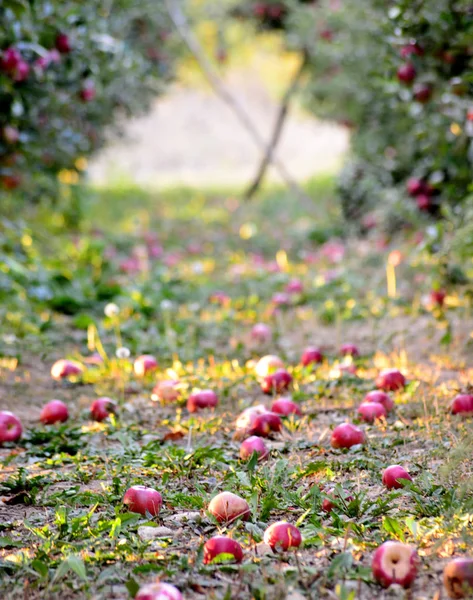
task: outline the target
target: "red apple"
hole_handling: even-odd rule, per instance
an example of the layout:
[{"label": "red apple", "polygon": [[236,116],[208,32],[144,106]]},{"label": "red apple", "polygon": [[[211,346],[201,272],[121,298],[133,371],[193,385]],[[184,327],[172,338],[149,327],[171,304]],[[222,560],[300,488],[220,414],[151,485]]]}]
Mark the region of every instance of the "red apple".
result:
[{"label": "red apple", "polygon": [[319,363],[323,362],[323,355],[320,349],[316,347],[310,347],[306,348],[303,353],[301,359],[301,363],[304,367],[314,363]]},{"label": "red apple", "polygon": [[246,520],[249,518],[250,512],[250,508],[248,502],[237,495],[227,491],[225,491],[216,495],[209,504],[208,510],[215,518],[220,523],[231,523],[239,518]]},{"label": "red apple", "polygon": [[412,477],[402,466],[396,465],[392,465],[385,469],[382,476],[382,482],[389,490],[394,489],[400,489],[404,487],[403,480],[412,481]]},{"label": "red apple", "polygon": [[258,323],[253,326],[251,333],[251,339],[257,343],[264,344],[270,342],[272,338],[272,332],[271,328],[267,325],[263,323]]},{"label": "red apple", "polygon": [[473,415],[473,395],[467,394],[458,394],[453,400],[451,406],[451,413],[455,415],[460,414]]},{"label": "red apple", "polygon": [[22,59],[20,52],[14,47],[9,47],[3,51],[1,58],[0,65],[1,69],[5,72],[10,73],[14,72]]},{"label": "red apple", "polygon": [[29,75],[30,69],[29,65],[25,61],[21,60],[17,66],[13,76],[14,81],[19,83],[25,81]]},{"label": "red apple", "polygon": [[333,430],[331,438],[331,446],[336,449],[341,448],[349,448],[355,445],[362,444],[365,442],[365,436],[362,430],[355,426],[349,423],[344,423],[339,425]]},{"label": "red apple", "polygon": [[56,37],[55,44],[56,49],[61,53],[65,54],[70,52],[72,49],[69,36],[67,34],[63,33],[59,33]]},{"label": "red apple", "polygon": [[443,576],[444,586],[449,598],[455,599],[470,598],[473,594],[473,558],[461,557],[460,558],[456,558],[449,562],[444,569]]},{"label": "red apple", "polygon": [[418,195],[423,192],[424,188],[424,185],[421,179],[415,178],[409,178],[406,184],[407,191],[409,195],[414,197]]},{"label": "red apple", "polygon": [[255,373],[258,378],[263,378],[279,369],[284,368],[284,364],[282,360],[277,356],[273,355],[266,355],[261,358],[258,362],[255,367]]},{"label": "red apple", "polygon": [[293,414],[300,416],[302,412],[298,404],[291,399],[286,397],[281,397],[274,401],[271,407],[271,411],[275,413],[280,415],[287,416]]},{"label": "red apple", "polygon": [[414,86],[413,94],[415,99],[416,100],[421,103],[427,103],[431,98],[433,93],[433,89],[431,85],[427,84],[418,84]]},{"label": "red apple", "polygon": [[95,400],[92,404],[90,408],[91,417],[96,421],[101,422],[108,418],[110,414],[115,414],[117,411],[117,403],[113,400],[107,397],[102,397]]},{"label": "red apple", "polygon": [[269,451],[261,437],[255,436],[251,436],[242,442],[240,448],[240,458],[245,461],[250,459],[255,452],[258,457],[258,462],[265,459],[269,456]]},{"label": "red apple", "polygon": [[412,63],[405,63],[400,66],[397,72],[397,77],[399,81],[405,84],[409,84],[413,82],[416,76],[416,69]]},{"label": "red apple", "polygon": [[148,513],[153,516],[155,516],[159,514],[162,504],[162,495],[155,489],[140,485],[136,485],[131,487],[126,491],[123,502],[131,512],[137,513],[144,516]]},{"label": "red apple", "polygon": [[256,406],[245,409],[239,416],[236,421],[236,428],[239,430],[244,430],[249,431],[258,416],[265,413],[269,412],[267,408],[261,404]]},{"label": "red apple", "polygon": [[15,442],[21,437],[22,433],[22,426],[20,421],[16,415],[9,411],[0,411],[0,444],[7,442]]},{"label": "red apple", "polygon": [[287,283],[286,288],[285,287],[287,293],[294,294],[299,294],[303,293],[304,290],[302,281],[298,279],[292,279]]},{"label": "red apple", "polygon": [[340,354],[343,356],[347,356],[358,357],[360,354],[358,346],[354,344],[350,343],[346,343],[341,346],[340,350]]},{"label": "red apple", "polygon": [[169,403],[178,401],[180,399],[181,393],[180,389],[181,385],[180,381],[176,380],[162,380],[155,385],[152,391],[151,398],[154,401],[160,401],[164,403]]},{"label": "red apple", "polygon": [[158,368],[158,364],[154,356],[150,355],[141,355],[135,359],[134,364],[134,372],[138,377],[142,377],[155,370]]},{"label": "red apple", "polygon": [[[323,499],[322,504],[322,510],[328,513],[332,511],[335,506],[334,502],[331,500],[338,500],[339,498],[335,493],[334,489],[332,488],[325,491],[325,492],[329,497]],[[343,495],[343,500],[347,503],[351,502],[354,498],[350,495],[344,496]]]},{"label": "red apple", "polygon": [[288,390],[293,379],[291,375],[284,369],[279,369],[279,370],[266,376],[261,383],[261,387],[262,391],[266,394],[281,393]]},{"label": "red apple", "polygon": [[424,211],[428,211],[432,205],[431,197],[424,193],[421,194],[419,194],[416,198],[416,202],[418,209]]},{"label": "red apple", "polygon": [[373,402],[363,402],[358,409],[358,413],[361,419],[366,422],[372,423],[376,420],[386,416],[387,412],[385,408],[381,403]]},{"label": "red apple", "polygon": [[54,363],[51,369],[51,376],[57,380],[70,377],[80,375],[84,369],[82,365],[74,361],[69,360],[65,359],[60,359]]},{"label": "red apple", "polygon": [[412,42],[414,43],[409,43],[401,47],[400,52],[401,57],[403,58],[407,58],[412,55],[422,56],[424,54],[424,50],[416,43],[418,42]]},{"label": "red apple", "polygon": [[218,396],[214,391],[210,390],[202,390],[194,393],[190,395],[187,401],[187,408],[189,412],[193,413],[199,410],[209,408],[215,408],[218,403]]},{"label": "red apple", "polygon": [[394,402],[389,395],[382,391],[378,390],[373,390],[365,395],[364,402],[368,402],[371,403],[375,402],[383,405],[387,413],[391,412],[394,408]]},{"label": "red apple", "polygon": [[173,585],[159,582],[145,585],[140,588],[134,600],[183,600],[183,597],[179,590]]},{"label": "red apple", "polygon": [[446,291],[442,289],[438,289],[440,290],[431,290],[430,295],[430,300],[432,304],[441,307],[445,306],[444,305],[445,299],[447,295]]},{"label": "red apple", "polygon": [[404,388],[406,384],[406,381],[404,376],[399,370],[395,369],[388,369],[381,371],[376,380],[376,387],[385,391],[394,391],[399,390]]},{"label": "red apple", "polygon": [[69,415],[67,406],[63,402],[59,400],[53,400],[44,405],[40,414],[40,421],[44,424],[54,424],[58,422],[64,422],[68,420]]},{"label": "red apple", "polygon": [[91,81],[86,81],[83,85],[82,89],[80,90],[79,95],[80,99],[84,102],[88,102],[92,101],[95,97],[96,95],[96,91],[95,84]]},{"label": "red apple", "polygon": [[416,550],[405,544],[393,541],[388,541],[378,547],[373,556],[372,565],[373,576],[383,587],[387,588],[394,583],[406,588],[410,587],[416,577],[418,568],[419,560]]},{"label": "red apple", "polygon": [[248,430],[248,433],[255,436],[266,437],[270,436],[272,432],[280,432],[282,429],[282,422],[280,416],[272,412],[268,411],[264,413],[256,416]]},{"label": "red apple", "polygon": [[222,536],[218,535],[208,540],[204,545],[204,564],[219,563],[226,563],[233,562],[240,563],[243,559],[243,551],[241,545],[236,541],[226,536]]},{"label": "red apple", "polygon": [[302,537],[299,529],[295,526],[286,522],[276,522],[267,528],[264,534],[264,542],[270,546],[275,551],[286,551],[291,548],[296,548],[300,546],[302,542]]}]

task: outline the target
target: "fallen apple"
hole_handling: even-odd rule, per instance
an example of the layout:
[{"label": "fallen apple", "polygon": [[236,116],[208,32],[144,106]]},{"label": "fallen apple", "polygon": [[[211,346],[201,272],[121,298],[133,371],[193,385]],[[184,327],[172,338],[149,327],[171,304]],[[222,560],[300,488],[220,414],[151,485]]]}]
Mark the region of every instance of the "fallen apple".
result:
[{"label": "fallen apple", "polygon": [[362,444],[365,442],[365,436],[362,430],[355,426],[349,423],[344,423],[339,425],[333,430],[331,438],[331,446],[336,449],[343,448],[349,448],[355,445]]},{"label": "fallen apple", "polygon": [[261,404],[256,406],[247,408],[240,414],[235,423],[237,430],[242,430],[249,431],[257,417],[262,414],[269,412],[267,408]]},{"label": "fallen apple", "polygon": [[328,497],[324,498],[322,502],[322,510],[328,513],[332,511],[335,506],[335,501],[342,500],[347,503],[351,502],[354,498],[350,495],[344,495],[342,499],[336,493],[334,488],[330,488],[326,490],[322,490]]},{"label": "fallen apple", "polygon": [[134,372],[137,377],[142,377],[153,371],[154,371],[158,368],[158,364],[154,356],[150,355],[141,355],[135,359],[134,364]]},{"label": "fallen apple", "polygon": [[281,393],[289,389],[293,379],[291,375],[284,369],[280,369],[275,372],[268,374],[263,380],[261,384],[261,388],[264,393],[267,394]]},{"label": "fallen apple", "polygon": [[367,393],[364,398],[364,402],[368,402],[372,403],[375,402],[383,405],[387,413],[391,412],[394,407],[394,402],[387,393],[380,390],[374,390]]},{"label": "fallen apple", "polygon": [[348,356],[357,357],[361,354],[360,353],[358,346],[354,344],[350,343],[346,343],[341,346],[340,350],[340,354],[343,356]]},{"label": "fallen apple", "polygon": [[300,406],[290,398],[286,397],[280,397],[273,402],[271,408],[271,412],[284,416],[288,416],[294,414],[299,416],[303,414],[302,413]]},{"label": "fallen apple", "polygon": [[458,394],[453,400],[451,404],[451,413],[455,415],[458,414],[469,415],[473,415],[473,395],[467,394]]},{"label": "fallen apple", "polygon": [[258,462],[265,459],[269,456],[269,451],[261,437],[255,436],[251,436],[242,442],[240,448],[240,458],[245,461],[250,459],[255,452],[258,457]]},{"label": "fallen apple", "polygon": [[402,466],[398,465],[392,465],[385,469],[382,476],[382,483],[389,489],[400,489],[404,487],[404,481],[412,481],[412,477]]},{"label": "fallen apple", "polygon": [[113,400],[107,397],[102,397],[95,400],[92,404],[90,408],[90,413],[92,418],[96,421],[101,422],[108,418],[112,414],[116,414],[118,408],[117,403]]},{"label": "fallen apple", "polygon": [[296,548],[300,546],[302,542],[302,537],[299,529],[295,526],[286,522],[277,522],[271,525],[265,530],[264,537],[264,542],[270,546],[275,551],[286,551],[292,548]]},{"label": "fallen apple", "polygon": [[218,494],[213,498],[209,504],[208,509],[209,511],[219,523],[231,523],[239,518],[246,520],[249,518],[250,512],[250,508],[248,502],[239,496],[230,492],[226,491]]},{"label": "fallen apple", "polygon": [[382,371],[381,371],[376,379],[376,387],[385,391],[394,391],[399,390],[404,388],[406,384],[406,381],[404,376],[399,370],[395,369],[387,369]]},{"label": "fallen apple", "polygon": [[263,378],[279,369],[284,368],[284,363],[278,356],[274,355],[266,355],[261,358],[256,365],[254,370],[257,377],[262,379]]},{"label": "fallen apple", "polygon": [[17,416],[13,413],[9,411],[0,411],[0,444],[7,442],[15,442],[21,437],[22,433],[22,426],[20,421]]},{"label": "fallen apple", "polygon": [[159,514],[162,504],[162,495],[155,489],[140,485],[136,485],[129,488],[124,495],[123,504],[132,512],[140,514],[144,516],[148,513],[153,516],[155,516]]},{"label": "fallen apple", "polygon": [[382,417],[386,417],[387,413],[385,407],[381,403],[371,402],[363,402],[358,409],[358,414],[362,420],[368,423],[373,423],[377,419],[381,419]]},{"label": "fallen apple", "polygon": [[62,401],[58,400],[53,400],[44,405],[40,414],[40,421],[44,424],[54,424],[58,422],[66,422],[69,416],[67,406]]},{"label": "fallen apple", "polygon": [[177,380],[162,380],[155,385],[152,391],[151,398],[154,401],[160,401],[164,403],[168,403],[175,402],[179,400],[181,396],[181,389],[180,391],[181,383]]},{"label": "fallen apple", "polygon": [[183,597],[179,590],[173,585],[159,582],[160,583],[154,583],[143,586],[139,589],[137,595],[135,596],[135,600],[183,600]]},{"label": "fallen apple", "polygon": [[470,598],[473,594],[473,559],[466,557],[460,557],[454,559],[448,563],[444,569],[443,578],[444,586],[449,598],[455,599]]},{"label": "fallen apple", "polygon": [[282,420],[278,414],[268,411],[256,416],[248,429],[248,434],[263,437],[268,437],[274,432],[280,432],[283,427]]},{"label": "fallen apple", "polygon": [[204,564],[219,563],[226,563],[233,562],[240,563],[243,559],[243,551],[241,545],[236,541],[226,536],[221,536],[219,535],[207,540],[204,546],[204,556],[203,560]]},{"label": "fallen apple", "polygon": [[218,396],[214,391],[210,390],[200,390],[190,395],[187,401],[187,407],[188,411],[192,413],[208,408],[215,408],[218,403]]},{"label": "fallen apple", "polygon": [[79,363],[66,359],[60,359],[54,363],[51,369],[51,375],[53,379],[58,380],[72,376],[76,376],[81,374],[84,370],[84,367]]},{"label": "fallen apple", "polygon": [[320,349],[316,347],[310,346],[305,349],[303,353],[301,358],[301,362],[302,366],[309,366],[309,365],[323,362],[323,355]]},{"label": "fallen apple", "polygon": [[258,323],[253,326],[250,335],[251,339],[256,342],[260,344],[265,344],[270,342],[272,338],[272,332],[271,328],[267,325],[263,323]]},{"label": "fallen apple", "polygon": [[419,563],[419,559],[416,550],[408,545],[398,542],[392,541],[388,541],[378,547],[373,556],[372,563],[372,572],[374,577],[383,587],[387,588],[394,583],[406,588],[410,587],[416,577]]}]

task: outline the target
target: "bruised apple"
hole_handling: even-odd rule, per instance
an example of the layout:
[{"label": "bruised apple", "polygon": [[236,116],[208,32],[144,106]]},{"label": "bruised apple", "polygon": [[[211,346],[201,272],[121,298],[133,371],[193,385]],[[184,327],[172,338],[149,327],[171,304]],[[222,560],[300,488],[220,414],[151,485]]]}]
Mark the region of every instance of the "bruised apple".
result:
[{"label": "bruised apple", "polygon": [[230,492],[226,491],[218,494],[213,498],[209,504],[208,509],[209,511],[219,523],[231,523],[239,518],[246,520],[249,518],[250,512],[250,508],[248,502],[239,496]]},{"label": "bruised apple", "polygon": [[419,559],[416,550],[406,544],[393,541],[388,541],[378,547],[373,556],[372,565],[372,572],[374,577],[383,587],[387,588],[394,583],[406,588],[410,587],[416,577],[419,563]]}]

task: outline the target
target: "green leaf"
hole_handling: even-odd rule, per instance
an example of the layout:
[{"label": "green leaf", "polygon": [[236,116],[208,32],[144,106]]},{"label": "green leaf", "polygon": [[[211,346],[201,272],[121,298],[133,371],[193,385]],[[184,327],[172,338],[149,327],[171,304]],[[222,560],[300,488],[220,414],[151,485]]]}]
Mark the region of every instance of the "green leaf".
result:
[{"label": "green leaf", "polygon": [[404,543],[404,532],[403,528],[401,524],[398,520],[388,516],[384,516],[382,525],[384,530],[391,535],[395,537]]},{"label": "green leaf", "polygon": [[131,598],[133,598],[136,596],[140,586],[139,585],[133,578],[131,578],[124,584],[127,589],[129,593]]}]

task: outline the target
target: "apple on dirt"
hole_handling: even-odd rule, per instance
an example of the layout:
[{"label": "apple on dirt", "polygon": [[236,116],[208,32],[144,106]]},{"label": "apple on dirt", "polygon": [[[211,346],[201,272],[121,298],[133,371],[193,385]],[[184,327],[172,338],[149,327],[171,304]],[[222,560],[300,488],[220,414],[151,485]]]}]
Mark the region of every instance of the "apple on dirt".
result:
[{"label": "apple on dirt", "polygon": [[231,523],[240,518],[244,520],[248,519],[250,515],[250,508],[248,502],[239,496],[231,492],[225,491],[216,495],[209,503],[208,510],[219,523]]},{"label": "apple on dirt", "polygon": [[235,562],[238,563],[242,562],[243,558],[243,550],[240,544],[235,540],[226,536],[219,535],[211,538],[205,542],[203,550],[204,550],[204,555],[203,560],[204,564],[215,564]]},{"label": "apple on dirt", "polygon": [[470,598],[473,594],[473,558],[465,557],[459,557],[450,561],[445,567],[443,573],[443,580],[445,589],[449,598],[456,599]]},{"label": "apple on dirt", "polygon": [[375,580],[385,588],[393,584],[397,584],[405,588],[407,588],[411,586],[416,577],[419,564],[419,559],[416,550],[409,545],[394,541],[387,541],[377,548],[373,556],[372,563],[372,572]]},{"label": "apple on dirt", "polygon": [[262,404],[246,408],[240,415],[239,415],[235,423],[237,430],[249,430],[257,417],[262,414],[269,412],[267,408]]},{"label": "apple on dirt", "polygon": [[335,501],[340,499],[349,504],[354,498],[350,495],[345,495],[344,491],[342,499],[335,493],[335,488],[330,487],[324,490],[322,486],[322,491],[325,493],[327,497],[323,498],[321,507],[324,512],[330,513],[335,507]]},{"label": "apple on dirt", "polygon": [[60,359],[54,363],[51,369],[51,375],[53,379],[58,380],[66,378],[73,376],[78,376],[84,371],[84,367],[78,362],[66,359]]},{"label": "apple on dirt", "polygon": [[394,408],[394,402],[387,393],[380,390],[374,390],[367,393],[364,398],[363,402],[372,403],[376,402],[384,406],[387,413],[391,412]]},{"label": "apple on dirt", "polygon": [[259,344],[266,344],[270,342],[272,338],[272,331],[271,327],[266,324],[262,323],[256,323],[251,330],[250,335],[251,340]]},{"label": "apple on dirt", "polygon": [[264,542],[270,546],[273,551],[286,551],[293,548],[298,548],[302,542],[302,537],[298,528],[290,523],[281,521],[272,524],[264,531]]},{"label": "apple on dirt", "polygon": [[101,422],[105,420],[112,414],[116,414],[118,409],[117,403],[113,400],[107,397],[102,397],[93,401],[93,402],[90,408],[90,412],[92,419],[98,422]]},{"label": "apple on dirt", "polygon": [[218,397],[216,393],[212,390],[207,389],[194,392],[189,397],[187,401],[187,408],[189,412],[194,413],[201,410],[208,408],[215,408],[218,404]]},{"label": "apple on dirt", "polygon": [[384,470],[382,477],[382,482],[389,490],[394,489],[400,489],[404,487],[406,481],[412,481],[412,477],[402,466],[398,465],[391,465]]},{"label": "apple on dirt", "polygon": [[349,423],[344,423],[339,425],[333,430],[331,438],[331,444],[332,448],[336,449],[349,448],[353,446],[365,443],[365,434],[361,429]]},{"label": "apple on dirt", "polygon": [[156,359],[154,356],[147,354],[139,356],[135,359],[133,367],[135,375],[139,377],[142,377],[154,371],[158,368],[158,364]]},{"label": "apple on dirt", "polygon": [[251,435],[263,437],[269,437],[273,432],[276,433],[282,430],[283,426],[281,418],[278,414],[268,411],[267,411],[255,417],[247,431]]},{"label": "apple on dirt", "polygon": [[19,440],[22,434],[22,426],[20,421],[18,417],[13,413],[9,411],[0,411],[0,444],[7,442],[15,442]]},{"label": "apple on dirt", "polygon": [[153,516],[155,516],[159,514],[162,504],[162,495],[155,489],[141,485],[136,485],[129,488],[126,492],[123,499],[123,504],[132,512],[140,514],[144,516],[148,513]]},{"label": "apple on dirt", "polygon": [[462,415],[473,416],[473,395],[469,394],[458,394],[453,400],[451,404],[450,410],[453,415],[457,415],[458,414]]},{"label": "apple on dirt", "polygon": [[289,372],[284,369],[280,369],[271,374],[266,375],[261,383],[261,388],[264,393],[267,394],[281,393],[288,390],[291,384],[293,379]]},{"label": "apple on dirt", "polygon": [[399,370],[395,369],[386,369],[381,371],[376,379],[376,387],[384,391],[395,391],[400,390],[404,388],[406,384],[406,380],[403,374]]},{"label": "apple on dirt", "polygon": [[352,343],[346,343],[341,346],[340,350],[340,354],[343,356],[351,356],[354,358],[360,356],[360,352],[358,346]]},{"label": "apple on dirt", "polygon": [[387,413],[386,409],[381,403],[373,402],[363,402],[359,407],[357,412],[360,418],[364,421],[368,423],[372,423],[376,420],[381,418],[386,417]]},{"label": "apple on dirt", "polygon": [[258,378],[262,379],[268,375],[280,369],[284,369],[284,363],[281,358],[275,355],[266,355],[261,358],[257,363],[254,369],[255,373]]},{"label": "apple on dirt", "polygon": [[44,405],[40,414],[40,421],[44,424],[54,424],[60,422],[64,422],[68,420],[69,415],[68,408],[65,403],[59,400],[53,400]]},{"label": "apple on dirt", "polygon": [[282,397],[275,399],[271,406],[271,411],[282,416],[286,416],[293,415],[301,416],[302,412],[300,406],[289,397]]},{"label": "apple on dirt", "polygon": [[174,586],[170,584],[162,582],[153,583],[142,586],[135,597],[135,600],[183,600],[183,597],[180,591]]},{"label": "apple on dirt", "polygon": [[258,458],[258,462],[267,459],[269,454],[269,451],[265,443],[261,437],[255,436],[251,436],[243,441],[240,446],[240,458],[245,461],[249,460],[255,452]]},{"label": "apple on dirt", "polygon": [[160,401],[164,403],[171,403],[180,400],[181,394],[181,382],[178,380],[162,380],[155,385],[152,391],[151,398],[154,401]]},{"label": "apple on dirt", "polygon": [[324,357],[322,351],[318,348],[314,346],[308,346],[304,351],[301,357],[300,361],[302,366],[306,367],[312,364],[317,364],[323,362]]}]

